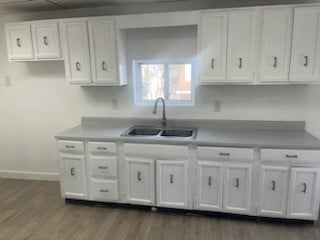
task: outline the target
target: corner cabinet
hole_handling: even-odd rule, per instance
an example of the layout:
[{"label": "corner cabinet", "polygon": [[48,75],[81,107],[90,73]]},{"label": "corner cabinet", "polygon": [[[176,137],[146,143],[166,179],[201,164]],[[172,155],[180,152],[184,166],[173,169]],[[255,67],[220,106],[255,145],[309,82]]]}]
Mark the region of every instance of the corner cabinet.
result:
[{"label": "corner cabinet", "polygon": [[113,19],[91,19],[65,20],[62,27],[64,44],[66,76],[67,80],[70,84],[93,85],[110,85],[114,86],[127,84],[125,77],[120,74],[118,66],[118,56],[115,25]]},{"label": "corner cabinet", "polygon": [[58,60],[62,60],[60,41],[59,28],[58,21],[34,21],[36,22],[12,23],[5,25],[6,33],[6,37],[8,53],[8,57],[9,61],[27,61]]}]

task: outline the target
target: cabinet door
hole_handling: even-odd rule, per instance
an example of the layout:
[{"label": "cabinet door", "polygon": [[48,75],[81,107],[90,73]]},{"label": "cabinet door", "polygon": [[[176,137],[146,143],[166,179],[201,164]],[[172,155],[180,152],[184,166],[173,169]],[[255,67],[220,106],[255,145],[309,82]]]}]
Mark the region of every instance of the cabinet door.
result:
[{"label": "cabinet door", "polygon": [[158,160],[157,163],[157,206],[165,207],[182,208],[188,208],[187,199],[187,161],[176,161]]},{"label": "cabinet door", "polygon": [[224,192],[223,209],[228,212],[239,213],[250,213],[251,198],[252,178],[252,174],[251,165],[247,164],[225,164],[224,185]]},{"label": "cabinet door", "polygon": [[199,35],[200,41],[199,49],[198,53],[199,57],[199,67],[198,65],[200,83],[224,82],[226,77],[226,60],[227,38],[227,32],[228,16],[226,12],[221,12],[217,13],[206,13],[202,15]]},{"label": "cabinet door", "polygon": [[10,24],[6,25],[6,36],[8,52],[8,56],[9,60],[30,60],[34,58],[33,53],[32,42],[30,24],[24,23],[26,24],[23,23],[19,24]]},{"label": "cabinet door", "polygon": [[84,169],[84,157],[82,156],[68,156],[66,155],[61,157],[63,170],[62,172],[64,175],[62,176],[63,182],[63,194],[65,198],[80,199],[85,199],[87,194],[86,193],[86,179]]},{"label": "cabinet door", "polygon": [[209,162],[199,162],[198,166],[197,187],[196,205],[197,209],[204,210],[220,211],[222,209],[223,177],[223,166],[221,163]]},{"label": "cabinet door", "polygon": [[299,8],[295,9],[294,21],[293,38],[292,54],[291,58],[290,77],[290,81],[312,81],[319,80],[319,76],[320,72],[319,70],[320,64],[319,58],[320,50],[320,8],[311,7],[309,8]]},{"label": "cabinet door", "polygon": [[114,24],[112,20],[98,20],[96,21],[89,21],[90,48],[93,83],[102,84],[109,84],[113,85],[117,83],[116,55],[116,51],[115,34]]},{"label": "cabinet door", "polygon": [[68,21],[64,23],[64,38],[65,64],[66,78],[69,83],[85,84],[91,82],[90,64],[89,47],[87,25],[86,21]]},{"label": "cabinet door", "polygon": [[126,161],[127,186],[127,199],[129,203],[148,205],[154,205],[155,201],[154,170],[154,159],[148,159],[138,158],[140,159],[132,158],[127,158]]},{"label": "cabinet door", "polygon": [[291,176],[289,190],[288,209],[287,207],[288,218],[298,219],[315,220],[318,218],[319,204],[319,180],[320,170],[313,168],[291,168]]},{"label": "cabinet door", "polygon": [[255,64],[256,38],[256,29],[257,15],[255,10],[242,10],[238,11],[231,11],[229,14],[228,43],[227,72],[227,80],[233,82],[251,82],[254,80]]},{"label": "cabinet door", "polygon": [[258,214],[264,216],[276,217],[280,217],[285,216],[286,212],[286,208],[288,188],[288,167],[263,166],[261,166],[260,173],[259,201],[258,204]]},{"label": "cabinet door", "polygon": [[263,10],[262,38],[262,42],[260,74],[260,81],[265,82],[283,82],[288,81],[289,74],[289,70],[292,32],[292,27],[293,13],[291,8],[282,8],[278,9],[269,9]]},{"label": "cabinet door", "polygon": [[33,45],[35,58],[40,59],[50,59],[61,58],[61,52],[59,36],[58,31],[58,24],[57,22],[53,22],[51,23],[32,23],[31,28],[32,26],[32,31]]}]

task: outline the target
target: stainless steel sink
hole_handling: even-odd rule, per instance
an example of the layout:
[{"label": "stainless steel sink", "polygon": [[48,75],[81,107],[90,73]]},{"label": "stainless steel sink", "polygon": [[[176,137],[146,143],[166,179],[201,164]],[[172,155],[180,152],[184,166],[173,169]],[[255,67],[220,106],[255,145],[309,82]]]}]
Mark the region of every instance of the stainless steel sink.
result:
[{"label": "stainless steel sink", "polygon": [[121,134],[121,136],[139,137],[154,138],[160,138],[158,139],[165,138],[188,138],[195,139],[196,137],[197,132],[197,128],[178,128],[180,127],[174,128],[163,128],[152,126],[133,126]]}]

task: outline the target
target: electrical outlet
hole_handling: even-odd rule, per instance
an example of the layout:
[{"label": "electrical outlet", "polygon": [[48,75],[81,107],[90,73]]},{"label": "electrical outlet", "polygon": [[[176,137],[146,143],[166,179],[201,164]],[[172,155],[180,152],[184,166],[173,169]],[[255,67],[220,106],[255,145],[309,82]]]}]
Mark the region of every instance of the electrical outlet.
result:
[{"label": "electrical outlet", "polygon": [[213,108],[214,112],[221,112],[221,108],[222,102],[219,100],[214,100],[213,104]]},{"label": "electrical outlet", "polygon": [[119,103],[118,99],[112,99],[111,103],[112,105],[112,110],[119,110]]},{"label": "electrical outlet", "polygon": [[5,77],[5,85],[6,87],[10,87],[12,85],[11,80],[11,79],[7,74]]}]

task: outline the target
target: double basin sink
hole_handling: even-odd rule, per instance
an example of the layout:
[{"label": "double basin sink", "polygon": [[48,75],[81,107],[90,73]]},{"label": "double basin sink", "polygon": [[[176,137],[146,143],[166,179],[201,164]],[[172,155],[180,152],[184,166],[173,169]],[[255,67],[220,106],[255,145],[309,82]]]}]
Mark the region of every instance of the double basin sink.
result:
[{"label": "double basin sink", "polygon": [[188,138],[195,139],[197,133],[197,129],[195,128],[190,128],[168,127],[160,128],[162,127],[146,126],[133,126],[123,133],[122,132],[121,136],[151,137],[164,138],[172,137],[181,138]]}]

